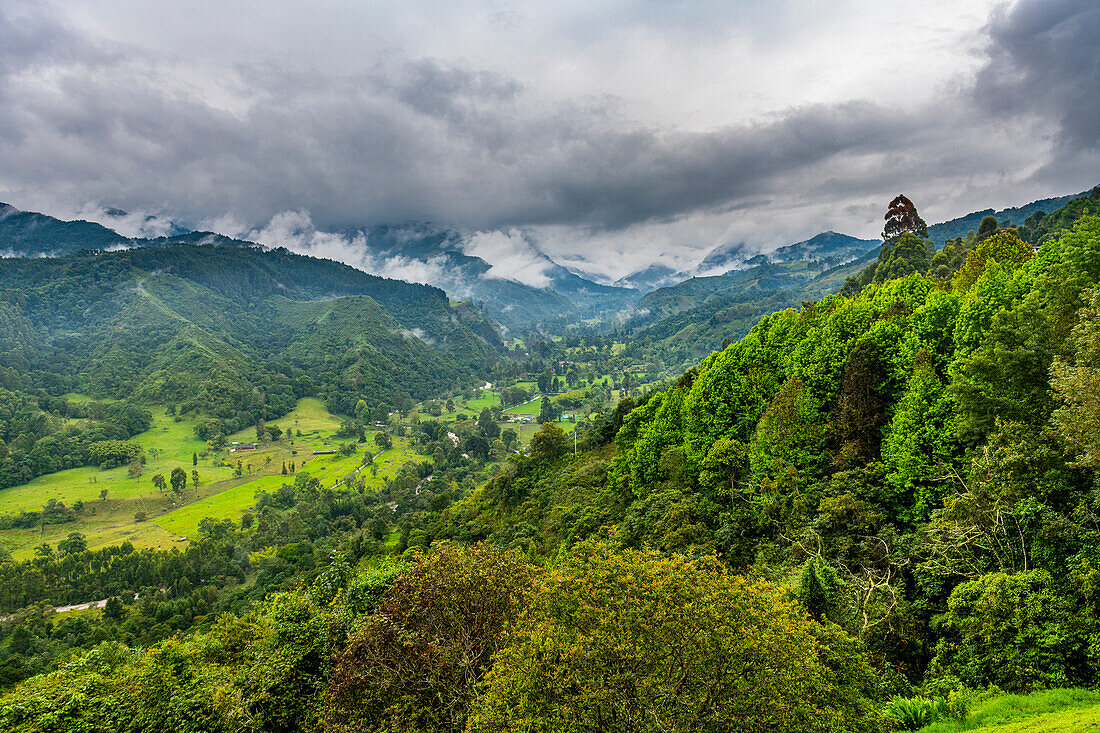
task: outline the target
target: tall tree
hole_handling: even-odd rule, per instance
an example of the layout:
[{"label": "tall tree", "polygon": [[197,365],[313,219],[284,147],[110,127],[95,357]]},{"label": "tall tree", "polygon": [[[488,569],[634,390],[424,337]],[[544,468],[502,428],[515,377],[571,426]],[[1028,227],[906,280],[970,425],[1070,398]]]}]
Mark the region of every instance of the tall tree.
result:
[{"label": "tall tree", "polygon": [[178,493],[182,494],[187,482],[187,473],[181,468],[177,467],[172,470],[169,480],[173,490]]},{"label": "tall tree", "polygon": [[927,226],[923,219],[918,215],[916,207],[910,199],[900,194],[890,202],[888,210],[884,217],[886,222],[882,235],[884,240],[889,240],[906,233],[913,233],[922,238],[927,238]]}]

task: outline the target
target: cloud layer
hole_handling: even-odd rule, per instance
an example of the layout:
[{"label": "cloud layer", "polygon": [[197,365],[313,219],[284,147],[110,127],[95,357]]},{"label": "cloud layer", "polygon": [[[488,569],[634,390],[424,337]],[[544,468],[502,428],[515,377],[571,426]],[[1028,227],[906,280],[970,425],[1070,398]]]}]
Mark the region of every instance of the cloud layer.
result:
[{"label": "cloud layer", "polygon": [[[383,224],[426,220],[468,232],[467,252],[480,253],[506,276],[537,285],[546,271],[525,243],[532,239],[555,257],[613,279],[657,260],[678,268],[700,259],[709,247],[734,240],[771,247],[828,229],[873,236],[886,200],[904,190],[931,221],[1090,187],[1100,169],[1100,9],[1087,0],[1023,0],[1009,7],[988,2],[931,2],[917,10],[872,3],[745,2],[515,4],[506,12],[491,3],[262,4],[198,2],[151,9],[146,2],[10,3],[0,10],[0,197],[22,208],[69,216],[114,207],[140,212],[123,223],[138,232],[175,221],[355,259],[348,237],[324,233]],[[431,281],[432,264],[360,262],[395,276]]]}]

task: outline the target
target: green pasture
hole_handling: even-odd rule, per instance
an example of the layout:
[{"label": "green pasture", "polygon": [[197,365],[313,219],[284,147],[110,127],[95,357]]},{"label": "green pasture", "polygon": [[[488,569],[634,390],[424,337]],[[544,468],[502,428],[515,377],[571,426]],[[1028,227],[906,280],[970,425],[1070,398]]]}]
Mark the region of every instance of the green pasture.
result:
[{"label": "green pasture", "polygon": [[[510,428],[516,431],[522,444],[527,445],[531,439],[543,426],[535,422],[533,421],[526,425],[513,423],[509,424],[502,424],[502,428]],[[572,434],[575,428],[575,423],[568,421],[558,421],[554,423],[570,436],[570,441],[572,441]]]},{"label": "green pasture", "polygon": [[[329,413],[320,400],[304,398],[290,414],[268,423],[283,428],[285,436],[254,451],[231,453],[224,449],[199,458],[198,466],[192,466],[192,455],[206,451],[206,444],[194,437],[195,419],[167,417],[163,405],[149,408],[155,417],[151,429],[132,438],[145,448],[147,463],[142,477],[129,478],[126,466],[107,470],[87,466],[42,476],[26,484],[0,491],[0,516],[39,510],[51,498],[71,507],[76,500],[85,502],[75,521],[31,529],[0,530],[0,540],[18,560],[33,556],[34,547],[45,542],[54,545],[73,531],[83,533],[92,549],[128,541],[139,547],[167,547],[183,536],[193,536],[202,517],[239,519],[244,510],[252,506],[257,489],[272,490],[288,479],[281,474],[284,461],[316,476],[329,488],[360,466],[364,450],[376,451],[372,432],[353,455],[312,456],[313,449],[335,449],[343,440],[334,437],[342,418]],[[400,466],[417,456],[406,441],[398,440],[394,448],[375,459],[379,467],[376,479],[367,468],[363,473],[369,484],[395,474]],[[174,506],[152,485],[152,476],[159,473],[168,478],[173,467],[183,468],[189,475],[181,506]],[[231,435],[230,440],[246,443],[257,441],[253,427]],[[191,469],[199,471],[199,487],[191,485]],[[245,472],[243,476],[234,476],[237,460]],[[136,521],[137,513],[146,515],[146,521]],[[107,500],[101,499],[100,490],[107,489]]]},{"label": "green pasture", "polygon": [[493,407],[500,404],[500,393],[494,390],[481,390],[477,398],[463,401],[467,412],[472,412],[478,415],[483,409]]},{"label": "green pasture", "polygon": [[543,398],[540,396],[533,401],[525,404],[513,406],[501,412],[505,415],[538,415],[541,410],[541,403]]},{"label": "green pasture", "polygon": [[199,466],[192,466],[192,455],[206,450],[205,443],[195,438],[193,432],[194,420],[177,421],[163,414],[163,408],[153,408],[154,422],[149,430],[134,437],[134,441],[142,445],[146,452],[146,467],[142,476],[135,478],[128,477],[126,466],[105,470],[94,467],[83,467],[41,476],[27,483],[0,491],[0,515],[40,510],[49,499],[55,499],[69,506],[75,501],[99,502],[101,489],[107,488],[109,499],[131,499],[157,494],[151,482],[152,476],[160,472],[167,478],[173,468],[180,467],[187,471],[190,485],[191,469],[199,470],[200,482],[216,481],[232,475],[232,469],[213,466],[214,457],[199,460]]},{"label": "green pasture", "polygon": [[[156,519],[157,523],[171,533],[180,537],[193,537],[197,532],[200,520],[209,517],[239,521],[242,514],[253,506],[257,491],[273,492],[284,483],[293,483],[294,475],[282,476],[280,463],[280,473],[256,478],[170,512]],[[334,487],[362,465],[363,447],[354,454],[347,457],[339,455],[311,456],[297,468],[318,478],[325,487]],[[368,489],[382,487],[386,478],[392,478],[404,463],[419,457],[403,439],[395,439],[395,447],[374,457],[374,462],[378,467],[377,475],[373,475],[369,465],[362,468],[358,475],[364,479]]]}]

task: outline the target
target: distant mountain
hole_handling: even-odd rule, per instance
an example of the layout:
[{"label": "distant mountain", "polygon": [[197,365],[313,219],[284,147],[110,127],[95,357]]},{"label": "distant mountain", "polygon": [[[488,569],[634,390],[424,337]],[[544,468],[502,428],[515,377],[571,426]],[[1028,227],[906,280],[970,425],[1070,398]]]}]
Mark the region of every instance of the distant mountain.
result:
[{"label": "distant mountain", "polygon": [[74,253],[83,249],[105,249],[125,245],[130,241],[116,232],[99,224],[82,220],[64,221],[39,213],[22,211],[8,204],[0,203],[0,253],[19,254],[30,256],[56,256]]},{"label": "distant mountain", "polygon": [[633,288],[643,292],[648,292],[657,288],[675,284],[683,279],[678,270],[659,263],[654,263],[644,269],[631,274],[616,281],[615,285],[628,288]]},{"label": "distant mountain", "polygon": [[33,384],[51,384],[55,389],[150,402],[175,401],[243,426],[242,410],[254,417],[283,415],[300,396],[322,396],[335,412],[351,413],[357,400],[395,405],[401,400],[422,399],[450,389],[458,382],[475,382],[502,345],[495,331],[477,310],[452,308],[445,293],[437,288],[373,276],[337,262],[256,247],[176,244],[102,253],[80,253],[59,258],[0,258],[0,292],[17,294],[6,299],[11,323],[21,324],[17,354],[0,353],[0,365],[10,358],[21,359],[20,374]]},{"label": "distant mountain", "polygon": [[743,242],[736,242],[719,245],[710,251],[694,270],[698,273],[708,273],[718,271],[726,271],[743,268],[747,260],[760,252],[756,249],[751,249]]},{"label": "distant mountain", "polygon": [[844,263],[862,256],[872,249],[878,249],[879,240],[868,240],[830,231],[820,233],[809,239],[764,251],[749,248],[742,242],[721,245],[710,251],[693,272],[705,275],[716,271],[729,272],[770,262],[775,263],[802,261],[825,261],[835,265]]},{"label": "distant mountain", "polygon": [[492,317],[508,329],[532,327],[543,321],[558,319],[579,319],[617,310],[637,294],[625,288],[603,285],[583,277],[556,263],[544,253],[531,245],[531,252],[535,260],[543,263],[539,275],[547,280],[546,287],[536,287],[507,277],[507,273],[497,273],[491,263],[463,251],[464,239],[458,232],[425,224],[349,229],[342,233],[351,241],[362,241],[371,257],[381,263],[401,258],[426,264],[433,275],[431,284],[442,288],[456,298],[482,302]]},{"label": "distant mountain", "polygon": [[772,262],[793,262],[801,260],[818,261],[832,261],[836,264],[842,264],[864,256],[870,251],[878,249],[881,244],[880,240],[862,239],[831,231],[827,231],[816,235],[812,238],[776,249],[765,256]]},{"label": "distant mountain", "polygon": [[964,236],[970,231],[977,231],[983,218],[990,215],[994,216],[999,222],[1008,221],[1015,225],[1022,225],[1025,219],[1039,211],[1050,213],[1061,208],[1074,199],[1088,194],[1087,190],[1083,193],[1039,200],[1019,207],[1009,208],[998,211],[988,209],[976,212],[928,227],[928,237],[936,244],[937,248],[942,247],[947,239]]},{"label": "distant mountain", "polygon": [[149,215],[138,215],[116,208],[107,208],[102,212],[108,227],[123,235],[129,229],[129,236],[149,238],[156,237],[171,237],[187,233],[191,230],[165,218]]},{"label": "distant mountain", "polygon": [[856,274],[877,256],[877,249],[849,262],[831,266],[824,260],[787,263],[769,263],[715,277],[692,278],[672,287],[659,289],[643,297],[637,305],[639,316],[626,324],[635,331],[630,343],[643,344],[660,352],[666,363],[688,365],[746,334],[763,315],[790,307],[797,307],[804,301],[814,301],[839,290],[848,276]]},{"label": "distant mountain", "polygon": [[[483,303],[494,320],[507,329],[528,328],[544,321],[564,318],[578,319],[617,309],[636,295],[631,290],[598,284],[571,272],[533,247],[534,255],[546,262],[541,274],[548,279],[548,285],[541,288],[496,275],[491,264],[480,258],[465,254],[462,249],[463,239],[457,232],[423,224],[347,230],[344,234],[350,241],[364,241],[367,256],[382,265],[394,257],[424,265],[427,272],[433,273],[430,284],[443,289],[455,300],[470,300]],[[39,213],[21,211],[9,205],[0,204],[0,256],[58,257],[86,250],[107,250],[137,247],[166,247],[183,244],[253,247],[255,243],[210,232],[188,230],[170,222],[157,222],[157,226],[167,230],[164,235],[152,238],[128,238],[100,224],[86,221],[64,221]],[[105,216],[121,221],[131,216],[123,210],[108,209]]]}]

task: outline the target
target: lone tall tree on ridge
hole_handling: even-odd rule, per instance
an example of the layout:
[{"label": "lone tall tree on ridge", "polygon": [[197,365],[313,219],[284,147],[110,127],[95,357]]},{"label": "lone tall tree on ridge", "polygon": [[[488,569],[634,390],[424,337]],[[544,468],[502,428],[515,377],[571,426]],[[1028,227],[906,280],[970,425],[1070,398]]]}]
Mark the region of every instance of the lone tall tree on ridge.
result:
[{"label": "lone tall tree on ridge", "polygon": [[882,235],[884,240],[888,241],[905,233],[912,233],[922,238],[927,238],[927,226],[923,219],[918,215],[915,205],[905,196],[900,194],[890,202],[888,210],[885,216],[886,224]]}]

